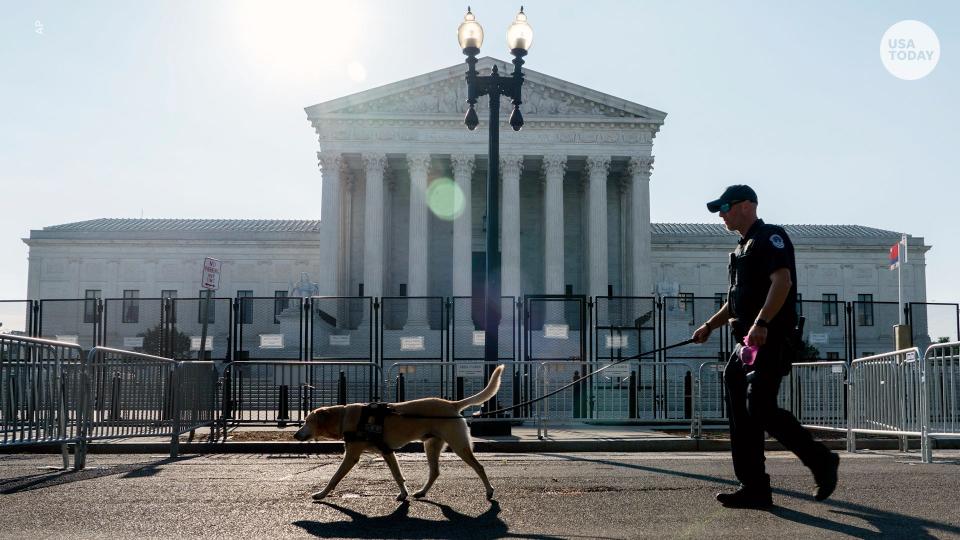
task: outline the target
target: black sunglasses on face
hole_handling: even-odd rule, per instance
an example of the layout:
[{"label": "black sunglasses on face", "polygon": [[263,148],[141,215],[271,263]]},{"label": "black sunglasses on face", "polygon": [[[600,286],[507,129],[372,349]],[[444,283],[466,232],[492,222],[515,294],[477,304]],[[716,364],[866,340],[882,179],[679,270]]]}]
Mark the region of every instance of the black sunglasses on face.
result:
[{"label": "black sunglasses on face", "polygon": [[738,201],[733,201],[721,204],[719,208],[719,212],[728,213],[732,207],[740,203],[745,201],[741,200],[736,200]]}]

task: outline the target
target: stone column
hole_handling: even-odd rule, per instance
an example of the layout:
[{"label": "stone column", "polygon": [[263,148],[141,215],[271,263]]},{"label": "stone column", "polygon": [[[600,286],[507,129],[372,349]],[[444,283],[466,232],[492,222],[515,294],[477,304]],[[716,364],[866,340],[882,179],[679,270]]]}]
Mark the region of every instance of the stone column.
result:
[{"label": "stone column", "polygon": [[[543,160],[544,196],[544,290],[545,294],[564,294],[564,227],[563,182],[567,159],[565,155],[544,155]],[[559,322],[563,313],[562,302],[547,302],[547,322]]]},{"label": "stone column", "polygon": [[589,252],[589,296],[607,296],[608,274],[607,199],[606,184],[611,158],[607,156],[589,156],[586,161],[589,178]]},{"label": "stone column", "polygon": [[[408,154],[407,158],[410,180],[409,230],[408,273],[407,292],[409,297],[422,297],[427,295],[428,261],[428,208],[426,199],[427,179],[430,163],[430,155],[425,153]],[[426,307],[422,299],[411,303],[408,315],[408,324],[426,324]]]},{"label": "stone column", "polygon": [[322,171],[321,223],[325,234],[325,241],[322,246],[321,260],[325,263],[318,277],[321,295],[338,295],[340,290],[340,269],[344,255],[343,248],[340,244],[341,237],[340,216],[341,168],[343,164],[342,154],[335,152],[318,152],[317,155]]},{"label": "stone column", "polygon": [[386,168],[387,160],[386,155],[381,153],[369,153],[362,156],[365,173],[364,241],[363,274],[364,292],[366,296],[378,297],[383,295],[384,242],[383,237],[384,228],[383,224],[384,208],[384,172]]},{"label": "stone column", "polygon": [[649,182],[654,156],[642,156],[629,159],[628,172],[630,176],[630,198],[631,218],[630,222],[631,256],[630,262],[631,272],[631,287],[630,294],[634,296],[649,296],[653,293],[651,238]]},{"label": "stone column", "polygon": [[[453,295],[459,297],[472,297],[472,218],[471,195],[471,181],[475,163],[475,156],[465,154],[452,154],[451,161],[454,178],[457,186],[463,198],[463,212],[454,219],[453,252]],[[467,300],[459,300],[454,304],[456,308],[455,321],[466,323],[471,321],[471,302]]]},{"label": "stone column", "polygon": [[501,232],[502,296],[508,296],[519,297],[521,292],[520,257],[520,193],[519,184],[523,161],[523,155],[506,155],[500,157],[500,170],[502,178],[501,209]]}]

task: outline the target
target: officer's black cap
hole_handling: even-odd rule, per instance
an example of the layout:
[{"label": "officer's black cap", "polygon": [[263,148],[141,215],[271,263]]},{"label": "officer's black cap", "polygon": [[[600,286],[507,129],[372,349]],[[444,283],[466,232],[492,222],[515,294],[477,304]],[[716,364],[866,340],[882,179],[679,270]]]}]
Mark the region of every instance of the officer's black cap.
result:
[{"label": "officer's black cap", "polygon": [[757,195],[753,189],[746,185],[731,185],[726,188],[721,197],[716,200],[707,203],[707,209],[712,213],[720,212],[721,204],[743,201],[750,201],[756,203],[758,202]]}]

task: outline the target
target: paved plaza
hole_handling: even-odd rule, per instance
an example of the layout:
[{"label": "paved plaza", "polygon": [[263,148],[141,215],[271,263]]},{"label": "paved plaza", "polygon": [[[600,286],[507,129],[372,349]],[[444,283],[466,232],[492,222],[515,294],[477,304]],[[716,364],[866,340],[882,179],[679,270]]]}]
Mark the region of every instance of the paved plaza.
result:
[{"label": "paved plaza", "polygon": [[[842,455],[840,487],[828,502],[816,503],[810,495],[811,476],[790,453],[770,452],[767,463],[774,480],[776,508],[766,511],[722,509],[712,498],[715,492],[733,487],[730,459],[726,452],[640,453],[572,453],[478,454],[497,491],[494,503],[485,500],[479,479],[456,457],[446,452],[441,459],[441,475],[427,499],[401,503],[394,501],[397,488],[380,458],[366,456],[326,501],[314,504],[309,495],[324,484],[338,464],[338,455],[268,454],[227,454],[185,455],[173,461],[164,455],[128,454],[92,454],[83,472],[61,472],[48,468],[58,464],[58,455],[0,455],[0,535],[4,538],[95,537],[342,538],[486,538],[783,537],[960,537],[957,497],[960,492],[960,451],[940,450],[935,464],[922,465],[917,455],[875,450]],[[422,454],[398,454],[408,485],[416,489],[426,478],[426,465]]]}]

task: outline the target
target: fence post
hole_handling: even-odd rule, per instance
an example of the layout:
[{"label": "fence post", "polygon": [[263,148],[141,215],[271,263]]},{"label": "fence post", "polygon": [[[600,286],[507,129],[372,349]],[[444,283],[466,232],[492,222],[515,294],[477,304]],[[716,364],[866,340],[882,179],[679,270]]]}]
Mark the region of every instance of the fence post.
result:
[{"label": "fence post", "polygon": [[632,419],[637,418],[637,378],[636,371],[631,371],[629,377],[629,413],[628,417]]},{"label": "fence post", "polygon": [[[573,398],[574,414],[574,418],[580,418],[582,417],[581,384],[583,383],[575,383],[573,386]],[[573,375],[573,380],[576,381],[579,377],[579,371],[575,371]]]},{"label": "fence post", "polygon": [[691,372],[687,371],[684,377],[684,419],[692,419],[693,415],[693,400],[692,402],[693,394],[693,382]]},{"label": "fence post", "polygon": [[279,388],[278,419],[278,427],[282,428],[286,426],[286,422],[290,420],[289,413],[289,385],[281,385]]},{"label": "fence post", "polygon": [[454,399],[458,401],[464,399],[464,381],[463,377],[456,377],[455,398]]},{"label": "fence post", "polygon": [[396,391],[397,401],[400,402],[405,401],[405,380],[404,375],[402,372],[398,374],[396,381]]},{"label": "fence post", "polygon": [[338,405],[347,405],[347,382],[346,377],[344,371],[341,370],[339,373],[338,386]]},{"label": "fence post", "polygon": [[111,420],[120,420],[120,396],[121,390],[120,386],[121,384],[119,372],[114,372],[111,384],[111,400],[109,418]]},{"label": "fence post", "polygon": [[180,418],[181,414],[180,403],[180,393],[177,388],[179,383],[178,379],[179,363],[174,363],[170,378],[171,384],[171,392],[170,392],[172,404],[171,405],[172,410],[171,429],[171,439],[170,458],[177,458],[179,451]]}]

